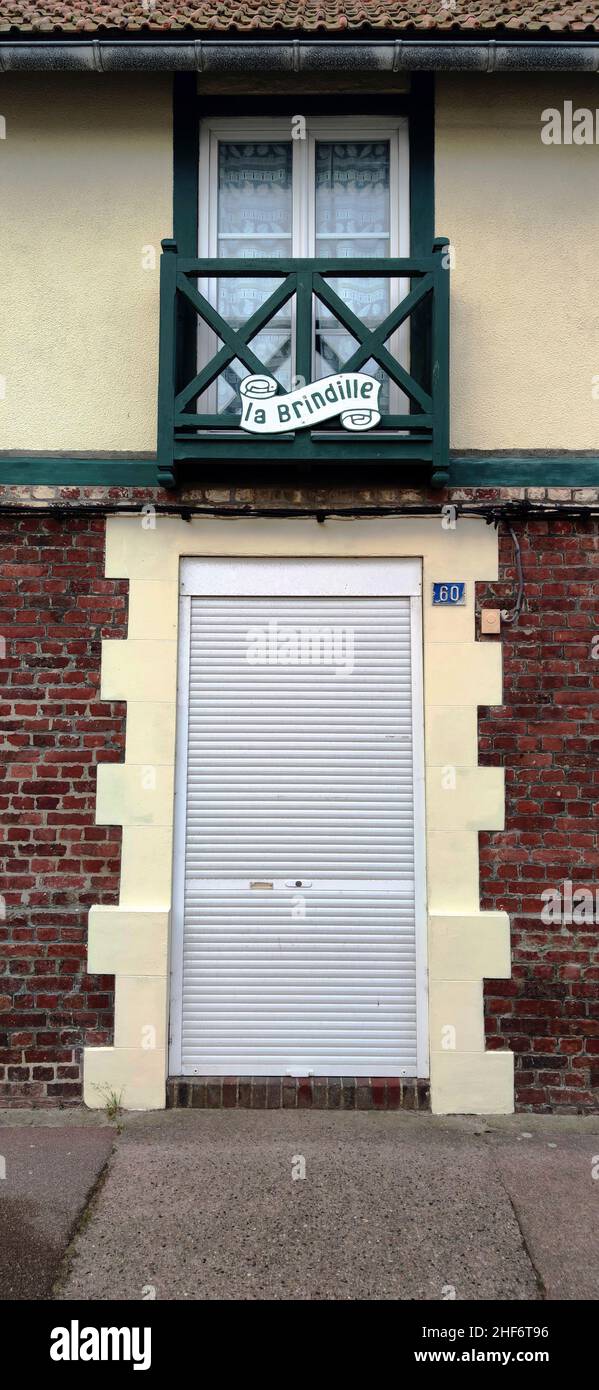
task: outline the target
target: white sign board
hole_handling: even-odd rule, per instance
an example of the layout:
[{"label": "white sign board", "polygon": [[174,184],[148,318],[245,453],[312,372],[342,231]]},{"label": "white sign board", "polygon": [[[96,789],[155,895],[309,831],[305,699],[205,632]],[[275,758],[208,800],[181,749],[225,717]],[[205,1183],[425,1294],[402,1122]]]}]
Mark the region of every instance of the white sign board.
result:
[{"label": "white sign board", "polygon": [[255,434],[274,434],[312,427],[339,415],[341,426],[350,431],[362,431],[374,427],[381,420],[378,402],[381,383],[363,372],[349,372],[329,376],[285,394],[277,394],[278,386],[273,377],[257,375],[247,377],[240,384],[242,407],[241,428]]}]

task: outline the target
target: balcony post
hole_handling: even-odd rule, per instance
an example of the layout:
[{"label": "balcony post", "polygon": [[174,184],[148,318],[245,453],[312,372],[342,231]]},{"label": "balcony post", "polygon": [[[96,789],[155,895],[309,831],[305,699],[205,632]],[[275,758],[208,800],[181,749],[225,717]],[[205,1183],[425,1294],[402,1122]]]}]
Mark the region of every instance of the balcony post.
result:
[{"label": "balcony post", "polygon": [[171,239],[166,239],[162,241],[162,253],[160,263],[160,315],[157,452],[158,460],[158,481],[161,486],[171,488],[175,485],[174,430],[175,397],[177,386],[176,292],[177,270],[177,243]]},{"label": "balcony post", "polygon": [[303,384],[309,384],[312,375],[312,272],[298,271],[297,276],[296,303],[296,347],[295,376],[301,378]]},{"label": "balcony post", "polygon": [[433,403],[433,456],[432,487],[439,488],[446,486],[449,479],[449,395],[450,309],[449,293],[450,277],[448,249],[450,245],[449,238],[437,237],[433,244],[433,255],[435,263],[432,320],[432,358],[431,387]]}]

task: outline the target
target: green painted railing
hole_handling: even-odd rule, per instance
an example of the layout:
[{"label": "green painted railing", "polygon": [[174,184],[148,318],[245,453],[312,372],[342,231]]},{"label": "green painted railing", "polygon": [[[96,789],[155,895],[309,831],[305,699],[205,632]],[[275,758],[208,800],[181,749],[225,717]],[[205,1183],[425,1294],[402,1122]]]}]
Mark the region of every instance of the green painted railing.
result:
[{"label": "green painted railing", "polygon": [[[272,464],[301,461],[378,461],[420,464],[436,486],[447,482],[449,463],[449,275],[446,239],[438,238],[427,258],[195,259],[178,256],[175,241],[162,242],[160,302],[160,366],[158,436],[159,479],[171,487],[191,463],[254,460]],[[311,382],[317,335],[321,342],[332,330],[355,339],[356,347],[329,369],[337,373],[372,369],[373,362],[385,381],[381,422],[368,432],[352,434],[333,424],[276,435],[255,435],[240,429],[234,385],[245,372],[274,376],[282,393],[290,386],[277,376],[277,364],[259,358],[257,336],[266,330],[282,333],[281,322],[272,322],[284,308],[286,332],[293,337],[293,372],[302,382]],[[226,321],[200,287],[232,278],[277,280],[280,284],[243,323]],[[328,282],[353,279],[389,280],[388,311],[376,325],[359,318]],[[407,324],[411,324],[412,365],[409,370],[389,341]],[[395,389],[409,404],[405,414],[384,411]],[[229,403],[219,410],[218,379],[228,382]],[[197,403],[205,392],[213,409],[199,413]],[[400,282],[409,289],[391,303]]]}]

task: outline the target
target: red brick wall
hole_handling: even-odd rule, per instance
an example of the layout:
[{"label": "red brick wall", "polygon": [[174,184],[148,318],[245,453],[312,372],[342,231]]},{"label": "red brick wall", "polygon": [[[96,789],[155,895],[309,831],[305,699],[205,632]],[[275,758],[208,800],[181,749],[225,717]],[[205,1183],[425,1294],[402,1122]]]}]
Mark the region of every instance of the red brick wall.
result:
[{"label": "red brick wall", "polygon": [[[6,656],[0,663],[5,750],[1,765],[0,810],[5,920],[0,914],[0,1104],[60,1104],[80,1098],[81,1047],[111,1041],[113,979],[85,975],[88,906],[117,901],[121,830],[94,825],[96,762],[123,760],[125,705],[99,702],[100,638],[126,636],[127,583],[104,579],[104,520],[90,517],[0,519],[0,635],[6,639]],[[506,832],[481,834],[481,906],[505,908],[512,916],[513,979],[486,984],[488,1047],[511,1047],[517,1055],[517,1100],[523,1108],[596,1108],[599,1088],[599,926],[543,925],[541,892],[571,879],[575,887],[599,885],[599,841],[597,829],[599,762],[592,741],[599,711],[599,661],[592,658],[592,637],[599,632],[598,566],[597,529],[579,520],[551,519],[515,524],[522,551],[528,605],[517,625],[502,627],[505,705],[480,714],[480,762],[506,767]],[[516,589],[512,544],[502,527],[500,584],[478,587],[484,605],[510,606]]]},{"label": "red brick wall", "polygon": [[101,637],[121,638],[126,635],[127,583],[104,578],[104,519],[30,517],[0,517],[0,633],[7,645],[0,666],[3,751],[0,770],[0,808],[2,868],[0,927],[0,1104],[57,1104],[81,1098],[81,1047],[86,1043],[109,1043],[112,1038],[113,979],[86,975],[87,914],[90,904],[117,901],[121,829],[94,825],[96,763],[123,760],[125,705],[99,703]]},{"label": "red brick wall", "polygon": [[[513,979],[486,983],[487,1046],[512,1048],[516,1056],[516,1096],[520,1108],[596,1109],[599,1103],[599,924],[543,924],[543,889],[560,888],[567,879],[577,888],[599,889],[599,763],[597,739],[599,710],[599,660],[592,658],[593,636],[599,634],[599,552],[596,523],[541,519],[513,525],[521,545],[528,606],[515,626],[502,625],[505,705],[500,709],[480,710],[480,764],[503,764],[506,771],[506,832],[481,834],[481,906],[508,910],[512,921]],[[484,605],[512,606],[516,586],[512,542],[502,526],[500,584],[477,588]]]}]

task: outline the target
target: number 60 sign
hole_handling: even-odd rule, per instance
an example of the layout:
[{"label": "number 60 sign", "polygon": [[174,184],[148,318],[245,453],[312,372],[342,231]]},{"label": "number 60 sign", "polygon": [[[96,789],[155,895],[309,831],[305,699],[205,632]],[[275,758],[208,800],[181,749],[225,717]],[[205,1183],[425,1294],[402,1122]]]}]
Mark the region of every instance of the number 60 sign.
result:
[{"label": "number 60 sign", "polygon": [[455,582],[447,581],[433,583],[432,588],[432,601],[433,605],[464,605],[466,600],[466,587],[465,582]]}]

